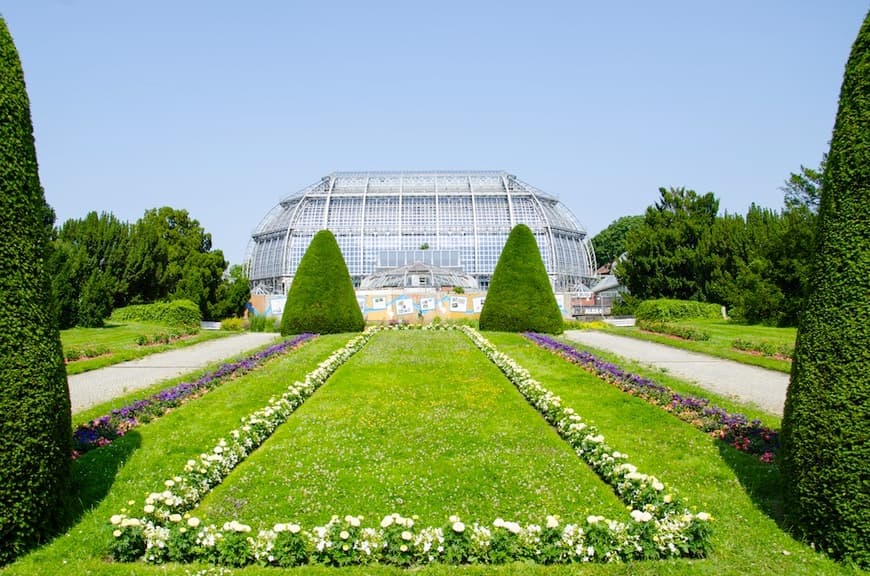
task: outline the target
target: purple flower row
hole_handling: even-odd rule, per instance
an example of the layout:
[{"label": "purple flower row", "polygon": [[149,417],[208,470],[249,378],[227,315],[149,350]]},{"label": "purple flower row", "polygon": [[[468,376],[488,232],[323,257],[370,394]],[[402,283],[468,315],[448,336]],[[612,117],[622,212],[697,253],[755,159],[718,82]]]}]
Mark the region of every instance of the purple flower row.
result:
[{"label": "purple flower row", "polygon": [[304,333],[264,349],[244,359],[225,363],[215,370],[207,373],[193,382],[182,382],[176,385],[162,390],[145,399],[139,399],[124,407],[113,409],[110,413],[78,426],[73,430],[73,458],[75,459],[87,451],[107,445],[133,428],[161,416],[170,410],[213,389],[231,376],[246,373],[256,368],[267,359],[295,348],[316,336],[316,334]]},{"label": "purple flower row", "polygon": [[690,423],[739,450],[757,456],[760,461],[768,463],[773,462],[779,449],[778,432],[767,427],[758,419],[750,421],[744,414],[732,414],[721,408],[711,404],[709,399],[682,395],[650,379],[626,372],[615,364],[598,359],[589,352],[581,351],[545,335],[528,332],[523,335],[536,344],[586,369],[630,394],[640,397]]}]

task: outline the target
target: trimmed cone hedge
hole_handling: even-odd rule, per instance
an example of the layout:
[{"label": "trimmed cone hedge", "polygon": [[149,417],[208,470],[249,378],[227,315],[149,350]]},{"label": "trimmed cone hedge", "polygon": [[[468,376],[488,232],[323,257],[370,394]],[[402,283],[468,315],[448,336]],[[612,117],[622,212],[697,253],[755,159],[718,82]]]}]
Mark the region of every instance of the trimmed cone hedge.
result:
[{"label": "trimmed cone hedge", "polygon": [[870,51],[870,18],[868,14],[855,42],[846,67],[829,155],[824,173],[819,218],[819,242],[814,261],[814,283],[798,329],[790,386],[787,394],[782,430],[782,468],[785,485],[786,510],[799,534],[829,555],[870,568],[870,237]]},{"label": "trimmed cone hedge", "polygon": [[527,331],[560,334],[563,330],[563,320],[533,233],[525,224],[519,224],[512,229],[496,266],[479,320],[480,329],[511,332],[523,332]]},{"label": "trimmed cone hedge", "polygon": [[0,399],[0,565],[7,563],[26,550],[47,539],[66,525],[71,472],[71,423],[70,400],[51,284],[46,272],[53,213],[46,203],[39,180],[29,103],[19,57],[4,20],[0,17],[0,231]]},{"label": "trimmed cone hedge", "polygon": [[314,236],[299,265],[288,295],[282,318],[280,331],[282,335],[297,334],[307,332],[323,334],[362,331],[365,324],[347,267],[334,235],[329,230],[322,230]]}]

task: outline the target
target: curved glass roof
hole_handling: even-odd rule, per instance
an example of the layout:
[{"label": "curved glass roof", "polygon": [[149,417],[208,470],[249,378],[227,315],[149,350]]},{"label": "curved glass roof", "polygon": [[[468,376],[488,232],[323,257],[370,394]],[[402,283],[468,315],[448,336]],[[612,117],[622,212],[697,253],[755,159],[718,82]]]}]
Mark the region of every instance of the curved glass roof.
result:
[{"label": "curved glass roof", "polygon": [[328,228],[335,235],[356,286],[377,269],[379,255],[393,251],[404,252],[424,248],[458,254],[460,268],[485,289],[511,228],[520,222],[528,225],[535,235],[546,267],[557,290],[568,290],[583,279],[594,276],[596,269],[593,252],[585,231],[571,212],[555,197],[530,185],[504,171],[470,171],[466,172],[336,172],[285,198],[269,211],[254,231],[246,259],[253,289],[280,294],[287,290],[300,260],[315,232]]}]

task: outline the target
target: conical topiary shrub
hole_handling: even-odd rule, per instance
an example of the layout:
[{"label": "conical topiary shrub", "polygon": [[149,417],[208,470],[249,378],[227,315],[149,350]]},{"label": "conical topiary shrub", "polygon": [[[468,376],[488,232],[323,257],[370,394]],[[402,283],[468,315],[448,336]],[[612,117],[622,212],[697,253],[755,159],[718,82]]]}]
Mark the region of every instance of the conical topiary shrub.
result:
[{"label": "conical topiary shrub", "polygon": [[0,16],[0,231],[0,399],[0,565],[7,563],[24,551],[50,537],[65,525],[70,482],[72,450],[70,400],[50,278],[46,272],[53,215],[46,203],[39,180],[29,103],[18,54],[4,20]]},{"label": "conical topiary shrub", "polygon": [[818,243],[813,266],[813,283],[799,324],[790,384],[786,399],[781,438],[782,446],[781,461],[787,515],[801,536],[834,557],[853,562],[866,569],[870,566],[870,373],[870,18],[868,14],[853,46],[846,68],[823,182],[819,214]]},{"label": "conical topiary shrub", "polygon": [[322,230],[314,236],[299,265],[288,295],[281,322],[281,335],[309,332],[322,334],[361,331],[365,324],[354,290],[346,264],[333,234],[327,230]]},{"label": "conical topiary shrub", "polygon": [[512,229],[496,266],[479,320],[481,330],[490,330],[514,332],[529,331],[557,334],[563,332],[563,320],[557,303],[533,233],[525,224],[519,224]]}]

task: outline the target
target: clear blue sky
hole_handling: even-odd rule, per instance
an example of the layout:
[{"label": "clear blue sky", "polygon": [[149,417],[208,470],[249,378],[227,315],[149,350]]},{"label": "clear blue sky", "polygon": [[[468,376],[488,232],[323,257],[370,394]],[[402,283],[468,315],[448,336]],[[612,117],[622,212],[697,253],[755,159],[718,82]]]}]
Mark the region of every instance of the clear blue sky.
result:
[{"label": "clear blue sky", "polygon": [[280,199],[337,170],[503,169],[560,198],[593,235],[624,214],[640,214],[658,198],[658,187],[683,186],[718,196],[722,210],[744,213],[752,202],[778,210],[782,205],[781,183],[802,165],[816,167],[829,143],[845,61],[869,5],[865,0],[595,1],[356,1],[0,0],[0,8],[21,55],[31,102],[42,184],[60,222],[97,210],[134,222],[148,209],[165,205],[186,209],[212,234],[214,243],[232,263],[241,263],[251,231]]}]

